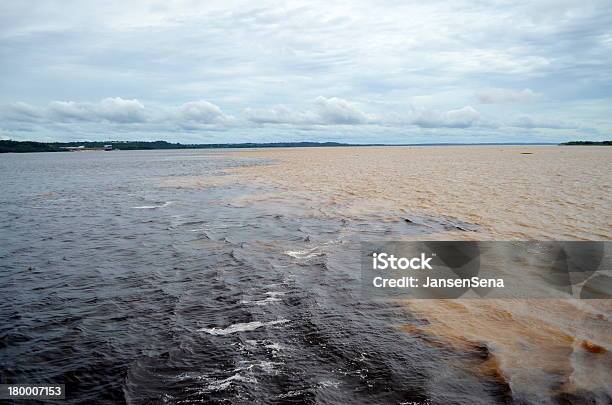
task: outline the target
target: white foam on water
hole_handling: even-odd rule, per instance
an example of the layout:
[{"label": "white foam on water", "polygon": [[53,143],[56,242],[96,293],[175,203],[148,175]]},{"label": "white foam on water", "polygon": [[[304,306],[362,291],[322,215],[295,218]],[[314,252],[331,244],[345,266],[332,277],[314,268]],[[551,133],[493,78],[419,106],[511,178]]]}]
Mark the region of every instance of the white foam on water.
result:
[{"label": "white foam on water", "polygon": [[231,325],[224,329],[214,328],[204,328],[197,330],[213,335],[226,335],[239,332],[245,332],[252,331],[265,326],[271,326],[286,323],[290,321],[286,319],[282,319],[278,320],[265,322],[256,321],[245,323],[239,323]]},{"label": "white foam on water", "polygon": [[206,375],[194,372],[186,372],[180,374],[176,376],[176,379],[180,381],[187,380],[193,380],[191,379],[200,380],[207,380],[208,378]]},{"label": "white foam on water", "polygon": [[172,201],[169,201],[159,205],[150,205],[140,206],[130,207],[133,209],[154,209],[167,207],[173,203]]},{"label": "white foam on water", "polygon": [[281,399],[294,397],[300,395],[304,394],[304,390],[291,390],[287,392],[282,394],[280,394],[276,397],[280,399]]},{"label": "white foam on water", "polygon": [[339,386],[339,381],[325,380],[319,382],[319,386],[322,387],[334,387],[334,388]]},{"label": "white foam on water", "polygon": [[249,366],[248,367],[249,370],[255,368],[259,369],[267,373],[272,374],[277,374],[278,372],[276,366],[282,366],[283,364],[284,363],[269,361],[259,361]]},{"label": "white foam on water", "polygon": [[266,344],[264,347],[271,350],[278,351],[284,350],[287,349],[286,346],[283,345],[279,343],[273,342],[274,343]]},{"label": "white foam on water", "polygon": [[298,250],[292,251],[290,250],[284,251],[284,254],[297,259],[307,259],[318,256],[322,255],[323,254],[317,251],[318,247],[315,247],[315,248],[303,250]]},{"label": "white foam on water", "polygon": [[207,387],[210,391],[219,391],[224,390],[231,386],[232,383],[236,381],[242,382],[257,383],[256,379],[252,377],[243,376],[239,373],[231,376],[225,379],[211,382]]},{"label": "white foam on water", "polygon": [[252,301],[244,300],[241,301],[242,304],[250,304],[260,306],[268,305],[268,304],[281,301],[279,298],[273,297],[268,297],[263,300]]},{"label": "white foam on water", "polygon": [[322,243],[322,245],[330,245],[343,244],[343,242],[344,242],[342,238],[337,238],[339,239],[335,239],[329,240],[327,241]]}]

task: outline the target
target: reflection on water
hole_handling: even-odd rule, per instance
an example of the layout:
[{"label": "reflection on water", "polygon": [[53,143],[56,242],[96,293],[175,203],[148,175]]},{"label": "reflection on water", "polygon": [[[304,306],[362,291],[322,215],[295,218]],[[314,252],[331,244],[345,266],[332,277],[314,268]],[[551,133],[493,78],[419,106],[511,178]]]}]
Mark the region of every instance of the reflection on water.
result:
[{"label": "reflection on water", "polygon": [[[610,308],[607,302],[570,302],[446,301],[372,302],[361,296],[358,245],[361,239],[432,239],[450,235],[482,235],[483,224],[468,217],[398,208],[392,200],[368,202],[322,190],[293,190],[269,172],[266,179],[245,181],[244,173],[270,169],[267,156],[233,157],[214,152],[192,151],[121,152],[14,155],[0,156],[2,170],[0,272],[0,356],[3,382],[66,382],[68,403],[341,403],[394,403],[429,400],[433,403],[493,403],[592,400],[604,403],[610,398]],[[291,169],[283,175],[291,181]]]}]

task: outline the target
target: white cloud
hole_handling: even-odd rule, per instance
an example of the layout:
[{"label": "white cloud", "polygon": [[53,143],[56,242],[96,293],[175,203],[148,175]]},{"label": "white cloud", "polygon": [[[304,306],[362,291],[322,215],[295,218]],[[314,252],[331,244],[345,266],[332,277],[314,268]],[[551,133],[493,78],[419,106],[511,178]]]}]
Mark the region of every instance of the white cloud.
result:
[{"label": "white cloud", "polygon": [[312,111],[295,111],[286,106],[281,105],[270,108],[245,108],[244,115],[247,120],[259,124],[283,124],[306,125],[312,125],[320,123],[320,117]]},{"label": "white cloud", "polygon": [[59,122],[74,121],[88,121],[95,122],[104,121],[118,123],[134,123],[143,122],[147,119],[145,107],[142,103],[135,99],[123,99],[119,97],[113,98],[106,98],[97,103],[81,103],[70,101],[54,101],[49,104],[46,111],[48,117]]},{"label": "white cloud", "polygon": [[521,103],[532,102],[541,96],[541,94],[533,92],[532,90],[527,88],[522,90],[505,89],[497,88],[492,88],[479,91],[475,95],[479,102],[485,104]]},{"label": "white cloud", "polygon": [[317,108],[317,112],[321,118],[322,122],[330,124],[363,124],[373,120],[374,117],[358,109],[358,107],[351,103],[343,99],[335,97],[327,98],[320,96],[315,101]]},{"label": "white cloud", "polygon": [[337,130],[342,127],[363,128],[373,131],[377,128],[387,128],[391,130],[445,129],[450,131],[515,128],[528,130],[539,129],[559,130],[581,128],[580,124],[532,115],[518,115],[513,118],[485,115],[470,105],[442,111],[432,108],[404,108],[404,114],[385,111],[375,114],[366,112],[372,105],[362,107],[341,98],[318,96],[311,104],[310,110],[280,106],[264,109],[247,108],[241,118],[236,118],[222,111],[220,107],[206,100],[190,101],[177,106],[146,106],[137,99],[107,98],[95,103],[87,102],[53,101],[44,108],[21,102],[0,107],[0,117],[11,134],[35,133],[52,131],[100,133],[129,131],[140,136],[148,136],[152,133],[209,133],[235,128],[252,129],[254,124],[265,124],[269,128],[279,124],[292,130],[308,131],[312,134],[327,127],[333,127]]},{"label": "white cloud", "polygon": [[60,122],[73,120],[82,121],[94,121],[95,115],[91,110],[90,105],[86,105],[70,101],[52,101],[49,105],[47,110],[50,117]]},{"label": "white cloud", "polygon": [[486,116],[470,105],[444,111],[430,108],[413,108],[402,114],[391,113],[374,115],[364,112],[345,100],[333,97],[329,98],[320,97],[315,100],[316,109],[308,110],[295,110],[283,105],[267,109],[246,109],[244,116],[247,121],[262,124],[279,124],[297,126],[301,128],[333,125],[368,126],[374,125],[392,128],[406,128],[415,127],[427,129],[487,129],[512,127],[517,128],[534,129],[538,128],[557,129],[579,128],[577,124],[568,122],[522,115],[509,119],[505,117]]},{"label": "white cloud", "polygon": [[422,110],[413,112],[413,116],[409,121],[414,125],[425,128],[466,128],[478,126],[489,126],[492,124],[487,124],[483,119],[481,115],[477,110],[470,106],[464,106],[464,107],[443,112],[439,112],[434,110]]},{"label": "white cloud", "polygon": [[231,117],[223,113],[223,111],[217,106],[205,100],[199,100],[185,103],[176,109],[174,117],[177,121],[188,121],[207,124],[214,123],[218,123],[222,124],[227,123],[231,120]]},{"label": "white cloud", "polygon": [[336,97],[327,98],[319,95],[314,101],[314,107],[310,110],[293,110],[286,106],[278,106],[267,109],[256,109],[246,108],[245,113],[246,119],[255,123],[264,124],[283,124],[306,125],[358,125],[371,123],[375,121],[375,116],[360,110],[355,104],[343,99]]},{"label": "white cloud", "polygon": [[125,123],[140,122],[144,122],[146,119],[145,107],[142,103],[135,99],[130,100],[126,100],[119,97],[107,98],[100,102],[96,109],[96,113],[102,118],[111,122]]},{"label": "white cloud", "polygon": [[216,105],[204,100],[193,101],[185,103],[179,106],[159,106],[147,107],[137,99],[124,99],[120,97],[104,99],[96,103],[67,101],[52,101],[45,107],[39,107],[24,102],[14,103],[4,106],[0,106],[0,118],[9,123],[23,123],[35,125],[42,127],[53,127],[59,125],[92,125],[99,123],[114,125],[118,127],[140,125],[143,132],[153,127],[160,128],[170,131],[180,128],[193,130],[198,129],[216,129],[232,123],[233,117],[227,115]]},{"label": "white cloud", "polygon": [[559,120],[554,120],[543,118],[532,117],[523,115],[524,116],[519,116],[506,122],[505,126],[512,127],[530,129],[536,128],[559,129],[577,129],[582,127],[577,123],[570,122]]}]

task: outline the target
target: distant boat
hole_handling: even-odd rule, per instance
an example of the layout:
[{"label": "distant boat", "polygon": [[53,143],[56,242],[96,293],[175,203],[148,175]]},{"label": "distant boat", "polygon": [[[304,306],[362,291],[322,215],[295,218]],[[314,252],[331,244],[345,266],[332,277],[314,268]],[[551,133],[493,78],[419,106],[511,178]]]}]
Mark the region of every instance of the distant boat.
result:
[{"label": "distant boat", "polygon": [[104,151],[111,151],[113,150],[113,146],[110,144],[108,145],[104,145],[103,148]]},{"label": "distant boat", "polygon": [[61,147],[59,148],[63,150],[74,151],[79,151],[86,150],[85,146],[83,145],[79,146],[73,147]]}]

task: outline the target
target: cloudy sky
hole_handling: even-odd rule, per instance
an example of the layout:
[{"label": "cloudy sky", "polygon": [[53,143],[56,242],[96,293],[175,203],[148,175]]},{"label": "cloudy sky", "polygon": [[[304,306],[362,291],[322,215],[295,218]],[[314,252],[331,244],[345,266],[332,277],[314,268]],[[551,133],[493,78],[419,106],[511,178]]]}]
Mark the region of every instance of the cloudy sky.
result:
[{"label": "cloudy sky", "polygon": [[183,142],[320,141],[407,143],[438,142],[552,142],[573,139],[612,139],[612,1],[545,1],[345,1],[272,2],[264,1],[59,1],[4,1],[0,3],[0,139],[33,140],[163,140]]}]

